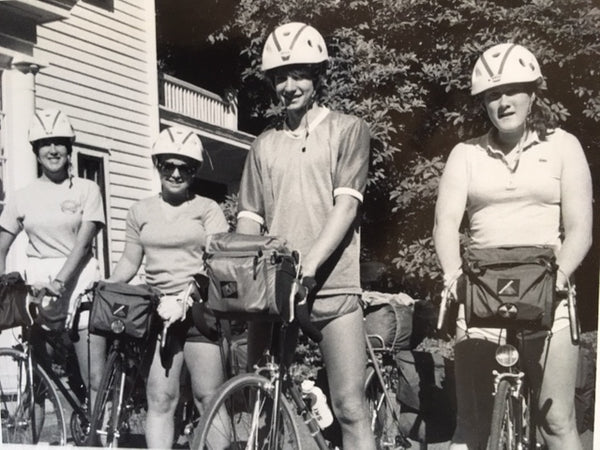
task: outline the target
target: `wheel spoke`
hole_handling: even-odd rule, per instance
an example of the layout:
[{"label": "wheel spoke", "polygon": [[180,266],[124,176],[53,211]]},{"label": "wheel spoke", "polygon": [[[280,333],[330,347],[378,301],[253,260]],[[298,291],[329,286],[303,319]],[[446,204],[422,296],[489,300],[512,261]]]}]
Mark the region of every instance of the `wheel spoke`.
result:
[{"label": "wheel spoke", "polygon": [[4,348],[0,350],[0,408],[2,432],[2,442],[16,444],[35,444],[64,445],[66,441],[66,426],[63,412],[57,392],[49,378],[42,368],[33,363],[33,377],[28,376],[28,360],[25,354],[17,350]]},{"label": "wheel spoke", "polygon": [[279,448],[292,449],[300,449],[298,432],[290,406],[283,397],[279,401],[278,430],[271,430],[273,411],[273,393],[266,378],[255,374],[242,374],[226,382],[216,395],[207,410],[201,415],[201,419],[196,436],[192,445],[191,449],[210,449],[217,448],[261,450],[271,448],[268,446],[277,440]]}]

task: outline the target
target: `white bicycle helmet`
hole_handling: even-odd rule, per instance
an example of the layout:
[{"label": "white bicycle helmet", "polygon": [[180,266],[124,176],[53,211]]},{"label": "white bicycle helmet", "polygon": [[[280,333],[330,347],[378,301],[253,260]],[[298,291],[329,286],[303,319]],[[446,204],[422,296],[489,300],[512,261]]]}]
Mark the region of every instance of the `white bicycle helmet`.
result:
[{"label": "white bicycle helmet", "polygon": [[279,67],[295,64],[317,64],[328,60],[328,54],[326,45],[322,35],[314,28],[301,22],[292,22],[277,27],[268,37],[265,43],[262,54],[262,71],[267,71]]},{"label": "white bicycle helmet", "polygon": [[29,142],[33,144],[35,142],[43,139],[58,138],[68,138],[72,144],[75,140],[75,133],[72,127],[69,119],[67,115],[58,109],[44,109],[34,114],[28,133]]},{"label": "white bicycle helmet", "polygon": [[515,83],[522,83],[542,81],[542,74],[537,59],[532,53],[523,46],[511,43],[503,43],[494,46],[485,51],[476,62],[472,75],[471,95],[477,95],[491,88],[498,86]]},{"label": "white bicycle helmet", "polygon": [[194,131],[177,126],[172,126],[161,131],[153,146],[151,154],[154,161],[156,164],[156,157],[162,155],[184,156],[194,160],[201,164],[203,163],[203,146],[200,139]]}]

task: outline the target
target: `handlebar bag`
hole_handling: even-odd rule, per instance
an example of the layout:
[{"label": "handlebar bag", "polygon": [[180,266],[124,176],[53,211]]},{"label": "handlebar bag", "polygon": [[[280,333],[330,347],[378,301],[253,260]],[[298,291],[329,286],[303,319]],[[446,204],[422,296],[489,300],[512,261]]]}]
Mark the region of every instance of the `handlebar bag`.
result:
[{"label": "handlebar bag", "polygon": [[209,236],[205,247],[204,262],[205,270],[209,280],[207,306],[219,317],[234,319],[248,320],[260,318],[264,320],[280,320],[290,315],[290,296],[292,284],[295,278],[296,261],[285,240],[272,236],[247,235],[236,233],[218,233]]},{"label": "handlebar bag", "polygon": [[21,275],[17,272],[0,275],[0,330],[21,326],[31,325],[32,321],[27,312],[26,305],[27,287]]},{"label": "handlebar bag", "polygon": [[156,289],[147,285],[131,285],[119,282],[115,283],[100,281],[95,288],[89,323],[89,332],[103,334],[109,333],[114,334],[124,334],[133,338],[145,338],[149,334],[155,310],[160,298],[160,292]]},{"label": "handlebar bag", "polygon": [[457,288],[459,299],[464,298],[466,321],[467,326],[502,328],[509,326],[535,330],[548,330],[552,327],[556,297],[555,290],[557,267],[553,248],[543,246],[515,246],[509,247],[468,248],[463,256],[463,278]]}]

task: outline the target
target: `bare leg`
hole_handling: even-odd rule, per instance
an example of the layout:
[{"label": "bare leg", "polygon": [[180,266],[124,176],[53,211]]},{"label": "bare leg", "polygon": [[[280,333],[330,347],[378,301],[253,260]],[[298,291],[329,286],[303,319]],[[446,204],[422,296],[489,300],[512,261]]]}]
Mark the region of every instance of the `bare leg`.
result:
[{"label": "bare leg", "polygon": [[146,421],[146,439],[148,448],[159,448],[163,449],[172,447],[174,436],[174,415],[179,397],[180,375],[183,363],[183,351],[177,351],[172,356],[172,364],[168,372],[162,366],[160,358],[160,342],[157,342],[153,359],[150,369],[146,388],[147,392],[148,410]]},{"label": "bare leg", "polygon": [[[86,329],[79,331],[79,340],[73,343],[75,350],[82,378],[88,390],[90,404],[89,402],[90,409],[93,407],[104,369],[106,358],[106,339],[102,336],[90,333]],[[89,355],[88,352],[88,335],[89,337]],[[89,364],[89,372],[88,369],[88,362]]]},{"label": "bare leg", "polygon": [[574,401],[576,377],[578,360],[578,347],[571,342],[570,331],[567,327],[553,333],[551,337],[525,341],[527,356],[526,362],[530,380],[541,380],[538,404],[539,410],[538,417],[542,435],[549,450],[557,450],[561,449],[578,450],[582,448],[576,426]]},{"label": "bare leg", "polygon": [[185,362],[190,372],[194,397],[197,408],[201,411],[206,407],[219,387],[224,383],[226,377],[221,359],[221,352],[219,346],[211,343],[201,342],[186,342],[184,346],[184,354]]},{"label": "bare leg", "polygon": [[370,428],[367,405],[364,393],[364,387],[366,375],[366,354],[363,318],[361,309],[337,318],[326,324],[322,329],[323,339],[320,345],[326,367],[328,379],[334,412],[342,427],[343,446],[344,450],[366,450],[375,449],[374,437]]},{"label": "bare leg", "polygon": [[[211,401],[213,396],[226,379],[226,375],[221,357],[221,351],[219,346],[211,343],[201,342],[187,342],[184,346],[184,352],[185,362],[190,372],[192,385],[192,389],[195,403],[199,411],[204,411]],[[223,420],[221,426],[217,429],[223,431],[208,437],[212,448],[227,448],[230,444],[227,439],[227,434],[225,430],[228,426],[227,420]],[[226,413],[224,410],[220,417],[227,418]]]}]

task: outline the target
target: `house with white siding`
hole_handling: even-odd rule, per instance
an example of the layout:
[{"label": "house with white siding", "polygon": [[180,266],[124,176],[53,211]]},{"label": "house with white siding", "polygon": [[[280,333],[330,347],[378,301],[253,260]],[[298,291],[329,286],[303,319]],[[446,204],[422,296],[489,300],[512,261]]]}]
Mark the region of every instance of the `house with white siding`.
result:
[{"label": "house with white siding", "polygon": [[[77,136],[72,159],[73,169],[78,176],[94,179],[103,190],[108,226],[97,239],[96,252],[107,276],[124,248],[125,215],[132,202],[151,195],[159,186],[149,156],[152,141],[163,127],[178,124],[195,129],[211,157],[203,169],[202,188],[219,198],[237,187],[245,155],[254,136],[238,131],[236,107],[208,91],[157,72],[154,0],[0,0],[0,154],[1,172],[0,201],[5,201],[14,190],[26,185],[37,176],[37,163],[27,139],[27,129],[35,109],[54,107],[63,110],[71,119]],[[9,267],[18,268],[24,243],[17,243],[11,251]]]}]

